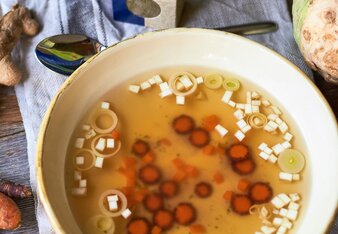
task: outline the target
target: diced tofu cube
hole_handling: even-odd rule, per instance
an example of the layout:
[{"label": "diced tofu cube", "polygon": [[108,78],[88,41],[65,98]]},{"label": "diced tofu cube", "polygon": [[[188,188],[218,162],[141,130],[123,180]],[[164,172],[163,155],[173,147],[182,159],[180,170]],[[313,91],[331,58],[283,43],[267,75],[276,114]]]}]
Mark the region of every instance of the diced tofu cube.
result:
[{"label": "diced tofu cube", "polygon": [[235,134],[235,137],[240,141],[242,141],[245,137],[245,135],[242,131],[238,130]]},{"label": "diced tofu cube", "polygon": [[287,232],[287,228],[283,226],[280,226],[278,229],[276,234],[285,234]]},{"label": "diced tofu cube", "polygon": [[288,229],[291,229],[292,227],[292,223],[286,218],[284,218],[281,225],[282,226]]},{"label": "diced tofu cube", "polygon": [[278,126],[280,127],[278,127],[280,131],[284,134],[288,131],[288,127],[286,123],[284,122],[283,122]]},{"label": "diced tofu cube", "polygon": [[286,133],[285,133],[283,137],[284,139],[285,140],[290,142],[292,140],[293,136],[293,135],[288,132]]},{"label": "diced tofu cube", "polygon": [[215,129],[221,137],[224,137],[228,132],[228,130],[221,125],[219,124],[215,126]]},{"label": "diced tofu cube", "polygon": [[261,105],[261,101],[259,100],[254,100],[250,103],[254,106],[260,106]]},{"label": "diced tofu cube", "polygon": [[245,104],[237,103],[236,106],[237,109],[241,109],[244,110],[245,108]]},{"label": "diced tofu cube", "polygon": [[76,164],[79,165],[83,165],[84,163],[84,157],[82,156],[77,156],[76,159]]},{"label": "diced tofu cube", "polygon": [[185,75],[181,77],[180,76],[179,80],[184,86],[187,90],[188,89],[192,87],[193,85],[193,84],[189,77]]},{"label": "diced tofu cube", "polygon": [[270,155],[273,151],[272,150],[270,147],[266,147],[263,151],[268,154]]},{"label": "diced tofu cube", "polygon": [[267,160],[269,157],[269,155],[262,151],[262,152],[259,153],[259,155],[262,159]]},{"label": "diced tofu cube", "polygon": [[299,181],[300,179],[300,174],[292,174],[292,181]]},{"label": "diced tofu cube", "polygon": [[104,138],[99,138],[99,139],[95,147],[95,149],[100,150],[98,151],[103,151],[105,149],[106,145],[106,139]]},{"label": "diced tofu cube", "polygon": [[252,100],[251,93],[252,92],[248,91],[246,93],[246,102],[247,104],[251,104]]},{"label": "diced tofu cube", "polygon": [[129,91],[135,93],[139,93],[140,89],[140,86],[138,85],[129,85]]},{"label": "diced tofu cube", "polygon": [[273,132],[274,130],[270,125],[266,124],[263,129],[268,132]]},{"label": "diced tofu cube", "polygon": [[82,176],[82,173],[79,171],[74,171],[74,180],[76,181],[81,180]]},{"label": "diced tofu cube", "polygon": [[202,84],[204,82],[204,78],[202,77],[197,77],[196,80],[197,84]]},{"label": "diced tofu cube", "polygon": [[259,106],[255,105],[252,105],[252,112],[255,113],[259,113],[260,111]]},{"label": "diced tofu cube", "polygon": [[176,104],[179,105],[184,105],[185,103],[185,97],[183,96],[176,96]]},{"label": "diced tofu cube", "polygon": [[101,108],[104,109],[109,109],[110,107],[110,103],[106,102],[101,102]]},{"label": "diced tofu cube", "polygon": [[279,179],[282,180],[291,182],[293,180],[292,176],[293,178],[292,174],[283,172],[280,172],[279,175]]},{"label": "diced tofu cube", "polygon": [[283,219],[281,218],[276,217],[274,218],[272,224],[273,222],[273,225],[278,227],[281,226]]},{"label": "diced tofu cube", "polygon": [[252,105],[250,104],[245,104],[245,114],[252,114]]},{"label": "diced tofu cube", "polygon": [[278,124],[277,124],[273,121],[270,120],[267,124],[268,125],[274,130],[276,130],[278,128]]},{"label": "diced tofu cube", "polygon": [[273,154],[271,154],[268,159],[268,161],[274,164],[277,162],[278,158]]},{"label": "diced tofu cube", "polygon": [[288,149],[292,147],[289,141],[286,141],[281,144],[282,145],[284,149]]},{"label": "diced tofu cube", "polygon": [[269,101],[264,99],[263,101],[262,99],[262,104],[266,107],[270,106],[271,104]]},{"label": "diced tofu cube", "polygon": [[255,91],[254,90],[251,94],[252,99],[259,99],[260,97],[259,93],[258,93]]},{"label": "diced tofu cube", "polygon": [[146,90],[150,88],[151,86],[151,84],[147,81],[145,81],[140,84],[141,90]]},{"label": "diced tofu cube", "polygon": [[280,144],[277,144],[273,146],[272,149],[275,154],[278,155],[283,151],[284,151],[285,148]]},{"label": "diced tofu cube", "polygon": [[269,146],[265,143],[263,142],[258,146],[258,150],[259,149],[262,151],[264,151],[265,148]]},{"label": "diced tofu cube", "polygon": [[294,202],[290,202],[288,208],[290,210],[296,210],[297,211],[300,207],[300,205],[298,203]]},{"label": "diced tofu cube", "polygon": [[95,163],[95,167],[100,168],[104,167],[103,166],[104,158],[100,157],[96,157]]},{"label": "diced tofu cube", "polygon": [[271,106],[272,111],[277,115],[281,115],[282,113],[278,107],[276,106]]},{"label": "diced tofu cube", "polygon": [[222,98],[222,102],[227,104],[230,100],[232,95],[233,95],[233,91],[231,91],[227,90],[227,92],[226,90]]},{"label": "diced tofu cube", "polygon": [[245,133],[252,129],[250,125],[247,125],[242,128],[241,129],[242,132]]},{"label": "diced tofu cube", "polygon": [[84,148],[83,147],[85,140],[84,138],[77,138],[75,142],[75,148],[82,149],[80,148]]},{"label": "diced tofu cube", "polygon": [[271,234],[275,232],[276,230],[276,228],[268,226],[263,226],[262,225],[261,230],[264,234]]},{"label": "diced tofu cube", "polygon": [[235,111],[234,114],[235,118],[238,120],[240,120],[244,118],[245,116],[244,112],[240,109],[239,109]]},{"label": "diced tofu cube", "polygon": [[108,202],[109,206],[109,210],[111,211],[114,211],[118,209],[118,203],[115,201],[110,201]]},{"label": "diced tofu cube", "polygon": [[165,90],[160,93],[160,97],[163,98],[170,96],[173,94],[171,90],[170,89],[166,89],[168,90]]},{"label": "diced tofu cube", "polygon": [[234,107],[236,106],[236,103],[234,101],[230,100],[228,103],[229,106]]},{"label": "diced tofu cube", "polygon": [[236,123],[239,128],[242,128],[246,126],[247,124],[245,120],[243,119],[240,120],[236,122]]},{"label": "diced tofu cube", "polygon": [[96,136],[96,133],[94,129],[89,130],[85,135],[85,138],[88,139],[92,138],[92,137]]},{"label": "diced tofu cube", "polygon": [[293,194],[289,194],[289,198],[290,196],[291,201],[295,202],[300,200],[300,195],[297,193],[291,193]]},{"label": "diced tofu cube", "polygon": [[157,85],[158,83],[158,85],[161,84],[163,82],[162,77],[161,79],[160,75],[156,75],[152,77],[155,81]]},{"label": "diced tofu cube", "polygon": [[160,89],[162,92],[170,89],[170,88],[167,82],[164,82],[159,84]]},{"label": "diced tofu cube", "polygon": [[106,147],[111,149],[115,147],[115,140],[113,138],[109,138],[106,140],[107,144],[106,142]]},{"label": "diced tofu cube", "polygon": [[279,214],[280,216],[285,217],[287,216],[288,210],[284,208],[282,208],[281,210],[280,208]]},{"label": "diced tofu cube", "polygon": [[87,188],[72,188],[72,195],[77,196],[85,196],[87,192]]},{"label": "diced tofu cube", "polygon": [[285,204],[285,203],[282,199],[277,196],[275,197],[271,200],[271,202],[275,208],[279,209],[283,207]]},{"label": "diced tofu cube", "polygon": [[279,125],[283,123],[283,120],[281,118],[277,117],[275,120],[275,122]]},{"label": "diced tofu cube", "polygon": [[149,84],[152,85],[156,84],[156,82],[154,78],[149,78],[151,79],[148,79]]},{"label": "diced tofu cube", "polygon": [[128,208],[124,210],[121,214],[126,220],[131,214],[131,212]]},{"label": "diced tofu cube", "polygon": [[79,187],[82,188],[86,188],[87,186],[87,180],[85,179],[81,180],[79,182]]},{"label": "diced tofu cube", "polygon": [[118,201],[119,199],[118,195],[111,195],[107,196],[107,201],[109,202],[114,201]]},{"label": "diced tofu cube", "polygon": [[83,125],[82,126],[82,130],[87,131],[91,130],[90,129],[90,125],[85,124]]},{"label": "diced tofu cube", "polygon": [[277,118],[279,117],[275,114],[270,114],[267,116],[268,120],[273,121],[275,121],[276,117]]},{"label": "diced tofu cube", "polygon": [[289,204],[289,203],[291,200],[288,195],[284,194],[286,193],[281,193],[277,195],[279,196],[278,197],[282,200],[283,200],[284,204],[285,205]]}]

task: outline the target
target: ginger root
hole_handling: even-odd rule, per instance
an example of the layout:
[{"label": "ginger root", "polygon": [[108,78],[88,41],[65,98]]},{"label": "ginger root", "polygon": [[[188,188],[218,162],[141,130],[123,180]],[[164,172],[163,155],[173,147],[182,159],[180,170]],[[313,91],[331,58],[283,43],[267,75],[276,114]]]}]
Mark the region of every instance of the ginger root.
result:
[{"label": "ginger root", "polygon": [[17,84],[21,79],[21,73],[19,69],[14,64],[11,56],[11,52],[19,39],[21,34],[28,36],[34,36],[38,33],[39,25],[37,21],[33,19],[31,15],[30,10],[24,7],[17,4],[18,5],[13,6],[12,10],[5,15],[0,19],[0,84],[8,86],[12,86]]},{"label": "ginger root", "polygon": [[13,200],[2,193],[0,193],[0,229],[7,230],[12,230],[16,229],[20,227],[21,219],[21,213],[15,202]]}]

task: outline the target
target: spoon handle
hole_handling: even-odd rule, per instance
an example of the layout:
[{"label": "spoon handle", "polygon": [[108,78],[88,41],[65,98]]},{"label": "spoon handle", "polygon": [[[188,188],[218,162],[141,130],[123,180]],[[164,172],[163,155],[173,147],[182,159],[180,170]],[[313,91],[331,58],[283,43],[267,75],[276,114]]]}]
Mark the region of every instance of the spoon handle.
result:
[{"label": "spoon handle", "polygon": [[224,31],[240,35],[247,35],[262,34],[276,31],[278,29],[278,25],[274,22],[268,21],[264,22],[261,22],[246,24],[231,26],[218,28],[214,28],[221,31]]}]

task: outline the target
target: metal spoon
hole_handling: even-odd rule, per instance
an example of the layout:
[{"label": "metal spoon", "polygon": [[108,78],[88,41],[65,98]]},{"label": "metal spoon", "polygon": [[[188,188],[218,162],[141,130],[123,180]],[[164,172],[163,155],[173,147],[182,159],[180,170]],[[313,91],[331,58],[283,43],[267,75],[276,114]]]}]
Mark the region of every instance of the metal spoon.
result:
[{"label": "metal spoon", "polygon": [[[107,47],[99,43],[99,42],[84,35],[70,34],[64,34],[62,35],[57,35],[46,38],[37,45],[35,50],[37,59],[44,65],[51,70],[61,74],[68,75],[72,74],[76,69],[92,56],[103,50]],[[227,27],[219,28],[215,28],[218,30],[234,33],[240,35],[249,35],[267,33],[275,31],[279,28],[274,22],[257,22],[259,23],[246,24]]]}]

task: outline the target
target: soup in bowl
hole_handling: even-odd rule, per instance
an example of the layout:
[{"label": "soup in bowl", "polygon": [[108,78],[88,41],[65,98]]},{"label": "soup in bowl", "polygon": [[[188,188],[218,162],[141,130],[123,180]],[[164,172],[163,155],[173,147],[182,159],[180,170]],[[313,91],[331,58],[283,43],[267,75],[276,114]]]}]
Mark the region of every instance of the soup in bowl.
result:
[{"label": "soup in bowl", "polygon": [[128,233],[132,234],[155,233],[323,233],[333,218],[337,203],[337,165],[338,141],[336,121],[328,105],[319,92],[299,69],[269,49],[243,38],[231,34],[201,29],[174,29],[160,32],[148,33],[112,46],[89,61],[68,79],[49,108],[41,128],[38,146],[37,171],[39,183],[39,194],[54,228],[61,233]]}]

